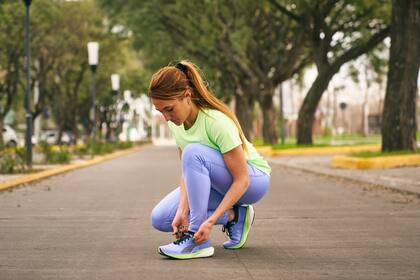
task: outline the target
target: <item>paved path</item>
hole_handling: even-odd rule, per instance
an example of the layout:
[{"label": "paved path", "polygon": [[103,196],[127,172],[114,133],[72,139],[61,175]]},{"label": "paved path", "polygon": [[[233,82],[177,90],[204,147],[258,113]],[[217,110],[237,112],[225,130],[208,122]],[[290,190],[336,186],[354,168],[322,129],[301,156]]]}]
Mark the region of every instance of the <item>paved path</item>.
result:
[{"label": "paved path", "polygon": [[358,186],[273,165],[272,185],[267,197],[256,205],[256,219],[246,247],[238,251],[228,251],[220,247],[225,238],[219,228],[215,228],[212,236],[216,252],[214,257],[207,259],[180,261],[168,260],[156,253],[156,246],[170,242],[168,234],[157,232],[149,226],[149,214],[154,204],[176,184],[180,170],[176,149],[150,147],[134,154],[51,178],[36,184],[0,193],[0,279],[102,279],[230,279],[402,279],[420,279],[420,203],[399,194],[363,190]]},{"label": "paved path", "polygon": [[334,177],[346,179],[385,187],[404,192],[409,192],[420,196],[420,166],[414,167],[393,168],[387,169],[372,169],[368,170],[364,169],[343,169],[331,167],[331,160],[334,155],[313,155],[311,156],[279,156],[270,158],[270,162],[275,163],[282,166],[318,174],[322,174]]}]

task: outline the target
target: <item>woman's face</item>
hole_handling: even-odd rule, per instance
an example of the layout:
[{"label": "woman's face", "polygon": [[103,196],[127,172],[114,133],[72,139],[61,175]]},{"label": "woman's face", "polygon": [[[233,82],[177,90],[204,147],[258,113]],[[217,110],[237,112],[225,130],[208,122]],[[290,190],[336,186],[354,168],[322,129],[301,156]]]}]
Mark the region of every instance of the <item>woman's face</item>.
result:
[{"label": "woman's face", "polygon": [[188,103],[189,96],[184,96],[183,98],[174,100],[166,100],[156,99],[152,98],[151,100],[156,109],[161,112],[166,121],[170,121],[179,126],[179,125],[183,124],[189,115],[191,111],[190,101]]}]

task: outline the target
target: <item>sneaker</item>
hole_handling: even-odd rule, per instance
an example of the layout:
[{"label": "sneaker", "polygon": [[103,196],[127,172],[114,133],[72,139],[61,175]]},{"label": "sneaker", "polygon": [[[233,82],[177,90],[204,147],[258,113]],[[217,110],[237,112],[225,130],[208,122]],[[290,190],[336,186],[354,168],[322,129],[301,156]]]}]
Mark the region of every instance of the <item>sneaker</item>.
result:
[{"label": "sneaker", "polygon": [[223,247],[226,249],[239,249],[244,246],[248,236],[248,234],[254,221],[255,213],[254,209],[252,205],[245,206],[234,206],[235,216],[235,220],[230,222],[223,226],[222,230],[228,234],[229,240],[223,243]]},{"label": "sneaker", "polygon": [[207,240],[199,244],[195,244],[193,237],[194,233],[190,232],[186,232],[180,239],[173,242],[167,245],[161,246],[158,249],[158,253],[165,256],[176,259],[191,259],[196,258],[209,257],[214,254],[214,249],[211,245],[211,241]]}]

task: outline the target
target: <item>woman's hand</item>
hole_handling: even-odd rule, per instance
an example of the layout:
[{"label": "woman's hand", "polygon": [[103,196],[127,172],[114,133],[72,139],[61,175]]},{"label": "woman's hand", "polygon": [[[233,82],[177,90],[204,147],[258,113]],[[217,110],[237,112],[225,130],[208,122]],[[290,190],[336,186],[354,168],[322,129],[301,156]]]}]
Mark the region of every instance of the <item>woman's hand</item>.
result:
[{"label": "woman's hand", "polygon": [[177,239],[181,238],[181,234],[180,233],[188,231],[189,223],[189,215],[184,213],[181,211],[177,211],[176,215],[175,216],[171,225],[172,225],[173,231],[173,235],[175,235]]},{"label": "woman's hand", "polygon": [[194,237],[194,241],[199,244],[209,239],[210,237],[210,233],[212,229],[213,224],[207,220],[203,223],[202,223],[199,229],[195,234]]}]

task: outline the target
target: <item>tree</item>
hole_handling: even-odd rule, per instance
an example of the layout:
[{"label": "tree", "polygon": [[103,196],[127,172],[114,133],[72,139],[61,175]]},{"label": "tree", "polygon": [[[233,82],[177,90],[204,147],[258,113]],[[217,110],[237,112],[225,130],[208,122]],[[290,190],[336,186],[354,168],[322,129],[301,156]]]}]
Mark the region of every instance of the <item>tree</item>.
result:
[{"label": "tree", "polygon": [[382,129],[382,151],[403,150],[416,150],[416,100],[418,92],[417,80],[420,64],[420,1],[416,0],[392,0],[392,7],[391,32],[391,42],[388,77],[385,101],[384,105]]},{"label": "tree", "polygon": [[[90,41],[98,41],[100,45],[100,57],[97,75],[97,100],[99,101],[105,96],[110,94],[110,74],[118,70],[123,71],[126,58],[127,44],[123,43],[126,39],[113,34],[107,27],[104,15],[92,1],[82,2],[55,2],[55,12],[59,15],[55,17],[47,16],[45,9],[34,10],[34,15],[45,19],[40,26],[34,23],[34,27],[42,27],[44,38],[34,41],[35,55],[38,67],[35,71],[35,79],[39,80],[40,91],[47,102],[46,106],[50,108],[58,130],[57,142],[61,143],[61,135],[64,130],[71,130],[77,139],[79,134],[78,125],[84,120],[89,119],[89,114],[92,104],[90,92],[89,66],[87,60],[87,51],[86,44]],[[45,104],[40,104],[36,112],[41,112]],[[59,28],[60,32],[49,32]],[[85,132],[89,133],[92,123]],[[45,64],[49,67],[41,67]]]},{"label": "tree", "polygon": [[[226,16],[217,12],[210,18],[218,20],[215,24],[219,24],[224,31],[220,46],[221,53],[225,55],[232,73],[238,73],[242,87],[248,90],[247,95],[259,102],[263,115],[263,134],[264,142],[271,144],[277,143],[278,139],[276,120],[277,116],[273,101],[275,89],[284,81],[290,78],[310,62],[310,58],[306,55],[306,51],[303,33],[291,19],[275,11],[271,6],[261,2],[250,1],[247,5],[233,5],[227,9],[229,12]],[[237,20],[235,15],[241,15]],[[239,107],[240,112],[245,108]]]},{"label": "tree", "polygon": [[236,103],[236,114],[248,139],[252,128],[252,114],[254,102],[259,102],[263,110],[264,123],[263,128],[263,135],[266,143],[277,143],[276,111],[272,101],[275,89],[278,84],[290,77],[308,63],[310,59],[302,59],[304,48],[302,33],[294,33],[296,24],[278,12],[274,11],[271,6],[266,3],[253,1],[228,1],[224,2],[210,1],[206,2],[198,1],[184,1],[170,2],[157,0],[144,3],[136,1],[131,1],[122,8],[114,1],[102,0],[103,4],[111,10],[117,13],[121,13],[118,18],[125,18],[127,23],[139,41],[143,42],[142,47],[152,59],[158,53],[165,53],[154,61],[161,61],[161,57],[173,57],[179,54],[190,57],[205,66],[205,70],[217,81],[216,85],[220,90],[215,93],[226,100],[234,96]]},{"label": "tree", "polygon": [[22,60],[24,55],[23,40],[18,40],[15,38],[23,38],[24,34],[23,31],[24,5],[23,3],[10,0],[0,3],[0,146],[3,146],[3,137],[2,133],[4,124],[4,118],[11,108],[16,99],[21,79],[22,67]]},{"label": "tree", "polygon": [[360,0],[356,1],[334,0],[310,1],[302,0],[286,6],[276,0],[269,0],[277,9],[298,23],[305,32],[310,46],[311,55],[318,71],[317,77],[308,91],[300,108],[298,117],[297,144],[312,144],[312,128],[316,109],[323,94],[332,78],[340,69],[342,65],[373,49],[389,35],[389,26],[387,25],[389,8],[386,1],[368,1]]}]

